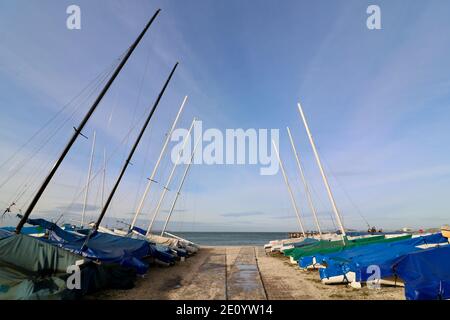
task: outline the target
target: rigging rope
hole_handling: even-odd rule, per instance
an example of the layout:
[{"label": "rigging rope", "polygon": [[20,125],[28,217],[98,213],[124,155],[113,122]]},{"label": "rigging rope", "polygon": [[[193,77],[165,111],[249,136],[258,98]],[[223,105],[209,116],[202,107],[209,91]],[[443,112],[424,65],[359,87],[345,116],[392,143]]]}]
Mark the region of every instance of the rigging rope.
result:
[{"label": "rigging rope", "polygon": [[8,158],[0,164],[0,169],[2,168],[9,162],[14,158],[44,130],[54,121],[57,119],[60,114],[61,114],[87,90],[106,72],[111,72],[107,70],[109,70],[117,64],[121,60],[125,53],[124,52],[112,65],[101,72],[92,80],[77,94],[66,104],[40,128],[32,134],[32,136],[24,143]]},{"label": "rigging rope", "polygon": [[[16,164],[16,167],[8,177],[0,183],[0,189],[4,186],[35,158],[39,153],[56,135],[66,124],[69,121],[74,118],[77,113],[81,111],[81,107],[97,90],[106,80],[113,69],[112,68],[109,72],[103,75],[102,78],[96,76],[97,84],[91,90],[87,96],[81,101],[74,105],[75,109],[58,127],[48,134],[43,143],[35,149],[29,157],[25,157],[19,164]],[[26,184],[30,185],[30,178],[26,177],[24,181],[20,184],[15,193],[15,197],[18,194],[20,189]],[[18,154],[23,148],[25,146],[34,139],[38,135],[34,135],[30,140],[21,147],[19,149],[15,154]],[[44,131],[44,129],[48,128],[50,124],[47,124],[39,130],[38,129],[39,133]],[[35,177],[39,171],[32,170]],[[84,92],[90,86],[95,82],[91,82],[91,84],[82,91]],[[40,169],[45,170],[46,166]],[[79,93],[77,96],[78,97],[82,96]],[[56,120],[56,117],[51,118]],[[62,109],[63,111],[66,107]]]},{"label": "rigging rope", "polygon": [[[322,208],[326,208],[325,204],[324,206],[324,201],[322,197],[320,197],[313,184],[309,184],[310,189],[314,195],[314,198],[316,203],[318,202],[319,204]],[[327,210],[329,214],[330,219],[334,228],[334,230],[337,230],[338,228],[336,223],[335,223],[333,211]],[[324,210],[326,209],[322,209]]]},{"label": "rigging rope", "polygon": [[[128,132],[121,141],[121,142],[116,145],[111,154],[107,156],[106,163],[109,168],[109,166],[110,162],[115,155],[117,154],[121,147],[123,147],[131,134],[136,130],[137,126],[135,126],[137,125],[131,126]],[[65,211],[61,212],[64,214],[68,212],[73,206],[78,199],[78,198],[82,196],[85,190],[86,186],[91,184],[103,171],[103,167],[102,167],[96,171],[94,175],[93,174],[88,184],[80,190],[81,191],[77,194],[72,202]],[[146,109],[138,119],[143,119],[147,111]]]},{"label": "rigging rope", "polygon": [[[343,184],[341,182],[328,164],[327,160],[324,156],[324,163],[327,169],[327,170],[338,184],[339,186],[342,190],[352,206],[353,206],[355,210],[369,228],[371,228],[371,226],[366,218],[365,218],[360,209],[353,200],[350,196]],[[343,219],[342,215],[341,214],[341,219]]]},{"label": "rigging rope", "polygon": [[[137,203],[138,203],[142,185],[144,181],[145,172],[147,165],[148,157],[150,149],[151,139],[148,139],[147,144],[145,149],[145,153],[144,160],[137,189],[136,192],[135,198],[132,209],[133,211],[137,207]],[[136,104],[136,108],[139,105],[142,97],[142,93],[144,84],[148,69],[150,60],[151,52],[150,48],[149,48],[146,59],[146,61],[139,88]],[[151,136],[152,134],[152,130],[153,126],[150,125],[148,129],[148,135]]]}]

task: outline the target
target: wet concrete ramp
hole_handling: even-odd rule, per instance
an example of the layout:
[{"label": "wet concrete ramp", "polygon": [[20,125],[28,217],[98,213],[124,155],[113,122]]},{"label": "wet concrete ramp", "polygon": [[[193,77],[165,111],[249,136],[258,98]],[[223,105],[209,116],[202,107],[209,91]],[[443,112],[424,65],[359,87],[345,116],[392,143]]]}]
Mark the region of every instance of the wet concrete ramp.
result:
[{"label": "wet concrete ramp", "polygon": [[227,298],[230,300],[266,300],[267,297],[258,267],[255,248],[251,247],[243,247],[239,248],[235,248],[227,249]]}]

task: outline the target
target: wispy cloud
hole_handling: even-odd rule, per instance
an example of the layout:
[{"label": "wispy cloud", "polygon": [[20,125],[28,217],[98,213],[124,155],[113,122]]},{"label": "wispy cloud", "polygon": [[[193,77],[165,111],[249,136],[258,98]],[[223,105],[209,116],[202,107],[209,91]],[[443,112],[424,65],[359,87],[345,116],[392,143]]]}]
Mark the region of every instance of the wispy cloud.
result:
[{"label": "wispy cloud", "polygon": [[[64,210],[69,209],[72,211],[76,212],[80,212],[83,210],[84,204],[82,203],[74,203],[68,206],[58,206],[53,209],[58,210]],[[101,207],[94,205],[90,204],[86,204],[86,211],[95,211],[101,209]]]},{"label": "wispy cloud", "polygon": [[[173,63],[178,59],[181,63],[142,144],[149,143],[150,147],[140,146],[107,214],[112,220],[132,217],[142,189],[139,181],[154,163],[166,132],[184,95],[189,94],[189,101],[179,125],[185,127],[194,115],[205,120],[205,127],[292,127],[298,146],[313,194],[321,220],[330,222],[329,203],[295,105],[297,98],[302,101],[340,209],[350,226],[353,210],[340,190],[341,183],[366,215],[377,221],[393,224],[383,217],[396,216],[400,222],[442,221],[449,214],[445,192],[450,186],[447,148],[449,108],[448,77],[450,46],[446,39],[450,26],[447,15],[449,4],[442,2],[414,2],[406,12],[400,3],[382,1],[383,31],[367,31],[364,19],[366,3],[357,0],[309,3],[297,1],[284,1],[282,6],[265,0],[259,6],[234,0],[219,6],[215,1],[199,0],[195,2],[138,0],[129,5],[120,0],[101,2],[78,0],[83,12],[83,30],[67,31],[64,22],[65,4],[53,5],[51,0],[36,4],[5,4],[0,13],[0,33],[5,49],[0,54],[0,84],[4,89],[0,98],[0,160],[4,160],[38,128],[127,47],[156,7],[164,9],[136,51],[84,131],[89,137],[93,128],[97,129],[97,151],[94,172],[98,172],[102,161],[100,153],[106,148],[108,156],[126,134],[133,119],[148,111],[148,104],[153,101]],[[203,228],[232,229],[240,224],[254,230],[289,229],[296,219],[282,177],[260,177],[252,167],[194,166],[190,173],[182,194],[174,219],[186,218],[207,223]],[[37,206],[36,212],[57,215],[60,210],[79,216],[85,181],[91,142],[80,138]],[[18,196],[15,191],[37,171],[31,190],[19,202],[24,202],[41,181],[60,152],[79,117],[89,106],[85,103],[74,118],[55,137],[20,177],[15,177],[1,190],[0,199],[5,206]],[[311,218],[285,132],[281,137],[281,155],[285,162],[289,178],[306,221]],[[107,185],[112,186],[136,130],[107,165]],[[143,226],[147,224],[162,189],[154,185],[143,213]],[[91,187],[89,212],[99,211],[100,178]],[[163,161],[157,180],[164,181],[170,171],[170,162]],[[39,25],[40,34],[28,32],[33,25]],[[31,149],[20,154],[19,159],[30,157]],[[171,201],[169,195],[162,212],[166,213]],[[114,109],[110,126],[104,123]],[[338,185],[333,176],[341,178]],[[148,71],[143,74],[148,59]]]},{"label": "wispy cloud", "polygon": [[260,211],[243,211],[241,212],[233,212],[221,214],[221,216],[229,218],[235,217],[239,217],[256,216],[265,215],[265,213]]},{"label": "wispy cloud", "polygon": [[[175,209],[174,208],[173,213],[183,213],[188,211],[185,209]],[[164,213],[169,213],[170,211],[168,209],[164,209],[160,211]]]}]

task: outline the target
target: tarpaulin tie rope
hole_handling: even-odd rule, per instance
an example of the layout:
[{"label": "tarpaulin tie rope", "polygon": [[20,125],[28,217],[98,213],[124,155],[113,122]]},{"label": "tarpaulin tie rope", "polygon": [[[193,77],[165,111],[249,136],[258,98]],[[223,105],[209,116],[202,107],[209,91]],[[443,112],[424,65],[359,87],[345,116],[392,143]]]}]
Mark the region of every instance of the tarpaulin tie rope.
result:
[{"label": "tarpaulin tie rope", "polygon": [[348,283],[350,283],[350,282],[347,277],[347,273],[345,272],[344,267],[342,264],[341,267],[343,272],[344,280],[345,281]]}]

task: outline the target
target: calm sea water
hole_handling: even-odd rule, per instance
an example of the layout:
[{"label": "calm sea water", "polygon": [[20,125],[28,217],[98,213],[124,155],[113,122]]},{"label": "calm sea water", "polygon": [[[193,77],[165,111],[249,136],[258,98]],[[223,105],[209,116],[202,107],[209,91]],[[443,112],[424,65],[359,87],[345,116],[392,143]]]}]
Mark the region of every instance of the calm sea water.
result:
[{"label": "calm sea water", "polygon": [[289,234],[282,232],[178,232],[174,234],[200,245],[211,246],[225,246],[260,245],[262,246],[272,240],[281,239],[286,239]]}]

